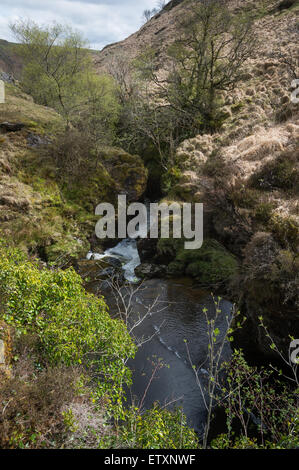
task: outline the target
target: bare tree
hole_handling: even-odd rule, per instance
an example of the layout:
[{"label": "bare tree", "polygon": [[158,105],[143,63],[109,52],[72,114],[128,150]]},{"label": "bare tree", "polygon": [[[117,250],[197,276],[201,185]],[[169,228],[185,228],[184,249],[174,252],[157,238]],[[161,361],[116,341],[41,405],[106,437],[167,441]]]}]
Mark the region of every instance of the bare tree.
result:
[{"label": "bare tree", "polygon": [[128,54],[114,54],[109,62],[108,66],[108,70],[109,74],[113,77],[118,86],[119,97],[122,105],[124,106],[134,95],[137,91],[137,83],[134,77],[134,68],[132,62]]},{"label": "bare tree", "polygon": [[169,302],[161,301],[157,295],[149,304],[143,303],[141,304],[137,302],[139,296],[145,289],[144,283],[142,282],[135,284],[123,280],[122,276],[116,272],[107,276],[105,280],[99,279],[97,280],[101,282],[98,288],[99,292],[103,293],[104,290],[111,294],[113,303],[112,310],[113,317],[121,319],[125,324],[130,335],[138,348],[150,341],[158,334],[164,322],[162,322],[157,331],[149,336],[140,335],[137,330],[145,320],[154,315],[163,312],[169,306]]},{"label": "bare tree", "polygon": [[158,11],[159,11],[163,10],[167,3],[168,3],[167,0],[158,0],[157,3],[157,7]]},{"label": "bare tree", "polygon": [[203,132],[214,132],[222,125],[223,117],[221,95],[224,91],[232,91],[241,79],[246,61],[250,58],[255,48],[256,40],[252,30],[252,21],[248,16],[234,15],[229,9],[225,0],[203,0],[199,1],[191,1],[186,7],[184,16],[178,19],[177,29],[180,36],[168,49],[166,70],[162,70],[159,57],[154,50],[149,50],[142,54],[136,64],[140,77],[146,84],[140,97],[135,103],[132,113],[135,128],[139,130],[142,136],[148,138],[155,147],[161,159],[163,168],[168,169],[172,166],[176,147],[181,141]]},{"label": "bare tree", "polygon": [[158,10],[155,8],[151,9],[153,10],[148,9],[144,10],[143,13],[142,18],[145,24],[146,23],[152,18],[152,17],[158,13]]},{"label": "bare tree", "polygon": [[145,23],[147,23],[151,18],[164,9],[164,8],[168,2],[165,0],[158,0],[156,4],[157,5],[156,8],[151,9],[145,9],[143,12],[142,18]]},{"label": "bare tree", "polygon": [[[210,316],[207,309],[203,309],[207,327],[208,345],[207,359],[201,365],[194,365],[189,349],[187,340],[186,346],[189,362],[193,369],[198,387],[202,396],[205,408],[207,412],[207,418],[203,435],[203,447],[207,448],[211,424],[213,417],[212,413],[215,406],[220,400],[217,394],[219,395],[222,371],[223,371],[223,355],[225,346],[226,346],[233,331],[232,326],[236,319],[237,313],[234,305],[229,315],[225,315],[225,326],[223,326],[221,332],[217,325],[221,315],[223,318],[223,313],[220,307],[221,298],[214,298],[215,315]],[[206,382],[201,378],[206,374]]]}]

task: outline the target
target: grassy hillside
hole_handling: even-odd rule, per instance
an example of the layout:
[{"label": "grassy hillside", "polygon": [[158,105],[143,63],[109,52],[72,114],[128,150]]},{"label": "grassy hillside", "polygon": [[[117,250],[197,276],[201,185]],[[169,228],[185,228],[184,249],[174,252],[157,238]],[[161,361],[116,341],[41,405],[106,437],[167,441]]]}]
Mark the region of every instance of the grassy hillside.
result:
[{"label": "grassy hillside", "polygon": [[[6,103],[0,106],[0,124],[5,121],[24,124],[19,132],[8,132],[0,134],[0,205],[1,235],[32,253],[37,254],[47,261],[53,261],[61,256],[78,258],[85,255],[90,247],[88,240],[93,234],[96,221],[94,214],[95,206],[101,202],[113,201],[120,190],[128,190],[128,198],[136,199],[144,192],[146,183],[146,172],[140,158],[128,154],[120,149],[110,148],[102,148],[102,162],[96,169],[89,172],[85,163],[85,174],[80,178],[70,181],[67,176],[58,177],[56,167],[47,154],[47,150],[59,136],[63,138],[65,127],[62,117],[51,109],[35,104],[30,96],[24,94],[18,86],[6,84]],[[127,180],[130,180],[130,188],[127,187]]]},{"label": "grassy hillside", "polygon": [[17,78],[19,78],[21,73],[23,60],[17,53],[18,48],[18,44],[11,43],[0,38],[0,70],[1,70],[7,73],[11,73]]}]

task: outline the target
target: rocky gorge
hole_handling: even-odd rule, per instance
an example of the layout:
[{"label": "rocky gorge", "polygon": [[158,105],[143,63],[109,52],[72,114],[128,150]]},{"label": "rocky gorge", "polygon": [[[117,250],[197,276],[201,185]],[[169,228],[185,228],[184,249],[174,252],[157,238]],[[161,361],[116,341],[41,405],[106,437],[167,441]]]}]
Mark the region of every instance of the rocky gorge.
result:
[{"label": "rocky gorge", "polygon": [[[127,134],[118,139],[119,145],[101,145],[96,155],[81,127],[66,128],[62,115],[50,107],[38,104],[21,87],[22,61],[10,44],[0,42],[0,65],[6,91],[6,103],[0,105],[0,237],[38,261],[40,268],[74,268],[80,275],[87,290],[105,298],[112,317],[117,311],[115,300],[106,284],[116,273],[128,289],[143,286],[132,295],[132,316],[145,313],[145,320],[131,336],[138,342],[145,336],[153,341],[144,343],[128,364],[133,374],[133,383],[126,400],[134,404],[134,395],[148,411],[157,401],[163,406],[169,403],[181,405],[187,417],[187,423],[201,436],[207,414],[205,397],[198,388],[198,377],[204,384],[207,379],[208,357],[205,310],[209,319],[215,311],[215,299],[219,298],[218,309],[221,313],[216,325],[221,344],[234,304],[244,320],[240,329],[236,320],[233,347],[226,343],[220,360],[229,360],[233,348],[242,348],[250,365],[280,363],[273,342],[284,355],[288,355],[291,338],[299,338],[298,295],[298,245],[299,105],[291,101],[293,65],[298,55],[298,2],[273,1],[259,2],[233,0],[227,3],[235,16],[244,10],[253,16],[254,33],[258,41],[258,49],[247,61],[240,81],[234,89],[221,94],[222,109],[221,126],[214,132],[203,131],[199,134],[182,140],[175,149],[171,167],[164,168],[153,145],[126,143]],[[204,203],[204,244],[199,250],[185,250],[184,239],[119,239],[99,240],[95,234],[95,207],[102,202],[116,205],[119,194],[126,195],[128,203]],[[165,77],[168,65],[168,48],[174,39],[178,19],[186,7],[185,2],[173,0],[128,39],[91,53],[94,70],[99,74],[113,74],[115,59],[122,55],[128,61],[137,61],[146,42],[154,49],[158,77]],[[143,399],[153,365],[148,359],[153,353],[162,359],[164,371]],[[147,314],[149,306],[159,298],[158,311]],[[200,369],[196,378],[192,370],[192,359]]]}]

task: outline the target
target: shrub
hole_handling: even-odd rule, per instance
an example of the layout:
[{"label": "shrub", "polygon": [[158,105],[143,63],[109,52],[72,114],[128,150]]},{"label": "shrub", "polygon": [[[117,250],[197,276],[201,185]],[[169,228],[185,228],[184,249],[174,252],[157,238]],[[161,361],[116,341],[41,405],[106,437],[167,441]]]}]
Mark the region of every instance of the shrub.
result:
[{"label": "shrub", "polygon": [[0,448],[34,448],[60,446],[66,431],[61,411],[62,407],[71,402],[76,394],[76,384],[80,379],[80,370],[73,368],[58,367],[48,368],[39,373],[34,364],[28,357],[23,357],[18,364],[11,377],[0,382]]},{"label": "shrub", "polygon": [[123,322],[111,319],[106,306],[102,298],[98,298],[86,292],[82,285],[83,281],[72,268],[65,271],[59,270],[40,269],[36,263],[27,261],[24,255],[19,251],[5,247],[4,243],[0,244],[0,277],[1,299],[3,307],[1,314],[3,320],[14,327],[17,335],[36,334],[44,358],[49,364],[70,366],[83,364],[92,369],[97,380],[97,397],[107,396],[114,403],[122,404],[120,399],[123,393],[123,383],[129,382],[130,378],[129,370],[125,367],[125,360],[134,355],[135,348]]},{"label": "shrub", "polygon": [[[250,366],[246,363],[242,351],[235,351],[231,361],[226,367],[227,373],[227,379],[222,391],[224,397],[228,430],[227,434],[220,436],[212,442],[212,448],[297,448],[299,443],[298,436],[298,390],[292,389],[289,383],[284,383],[275,376],[272,369],[260,368]],[[232,429],[238,423],[242,430],[236,435]]]},{"label": "shrub", "polygon": [[273,214],[271,218],[269,223],[269,227],[272,231],[274,235],[282,245],[288,248],[289,246],[296,250],[297,248],[299,236],[298,224],[295,218],[291,217],[282,217],[277,214]]},{"label": "shrub", "polygon": [[212,153],[207,160],[203,166],[203,174],[212,177],[221,177],[226,176],[229,172],[229,170],[227,166],[223,157],[219,154],[218,153],[214,154]]},{"label": "shrub", "polygon": [[53,162],[56,168],[56,171],[58,178],[74,181],[82,179],[82,176],[88,174],[96,169],[97,162],[96,158],[92,154],[92,143],[90,137],[87,133],[81,132],[75,129],[69,129],[60,135],[58,135],[51,145],[46,147],[43,152],[45,154],[45,158],[50,159],[51,163]]},{"label": "shrub", "polygon": [[161,184],[162,188],[162,190],[165,194],[169,193],[172,188],[177,184],[178,184],[182,176],[182,174],[181,169],[177,166],[173,166],[163,175]]},{"label": "shrub", "polygon": [[271,218],[274,207],[273,204],[269,203],[262,203],[258,205],[255,210],[255,216],[256,220],[262,223],[267,224]]},{"label": "shrub", "polygon": [[198,447],[198,439],[194,431],[187,427],[185,417],[180,409],[173,412],[161,408],[156,404],[152,409],[147,411],[142,415],[139,414],[138,409],[133,409],[128,415],[126,424],[121,430],[121,438],[129,448],[142,449],[193,449]]},{"label": "shrub", "polygon": [[231,201],[238,207],[250,209],[255,207],[259,199],[259,195],[257,191],[253,189],[246,187],[241,181],[234,184],[230,189],[228,196]]},{"label": "shrub", "polygon": [[298,181],[299,173],[297,165],[297,159],[294,152],[285,152],[274,160],[264,165],[259,172],[258,172],[251,177],[250,182],[253,187],[266,190],[280,189],[287,190],[294,190],[297,194],[298,190]]}]

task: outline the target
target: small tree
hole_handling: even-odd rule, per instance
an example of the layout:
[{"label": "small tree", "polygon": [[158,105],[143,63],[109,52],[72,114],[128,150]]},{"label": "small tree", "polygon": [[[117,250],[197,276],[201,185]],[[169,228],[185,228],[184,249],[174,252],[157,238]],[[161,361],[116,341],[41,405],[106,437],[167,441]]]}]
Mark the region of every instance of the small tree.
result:
[{"label": "small tree", "polygon": [[89,130],[94,141],[98,142],[103,136],[108,136],[111,142],[111,131],[117,119],[117,102],[116,87],[111,78],[97,75],[93,69],[90,51],[86,50],[87,44],[78,32],[73,31],[69,26],[60,25],[55,23],[50,26],[40,26],[34,22],[30,21],[19,21],[11,25],[11,29],[21,45],[21,53],[25,62],[22,83],[24,90],[33,96],[38,103],[52,107],[62,114],[67,121],[67,125],[71,122],[76,125],[84,119],[84,128]]},{"label": "small tree", "polygon": [[149,9],[144,9],[142,17],[144,22],[147,23],[154,15],[158,13],[158,10],[155,8],[151,10]]},{"label": "small tree", "polygon": [[166,77],[157,72],[158,68],[155,60],[144,62],[140,61],[139,65],[143,68],[145,78],[154,84],[160,97],[165,103],[172,107],[181,118],[180,128],[193,126],[189,134],[202,130],[215,130],[221,123],[221,105],[220,96],[223,91],[233,90],[241,79],[244,64],[252,54],[255,44],[250,18],[242,14],[235,15],[230,11],[225,0],[203,0],[199,2],[192,1],[186,9],[184,17],[179,19],[178,28],[182,36],[172,44],[168,51],[170,71]]},{"label": "small tree", "polygon": [[20,20],[10,26],[16,38],[22,45],[20,50],[25,62],[25,66],[22,79],[22,83],[25,91],[29,93],[39,102],[45,105],[51,106],[58,110],[68,121],[71,110],[78,98],[78,91],[82,78],[91,67],[91,62],[86,47],[86,43],[79,33],[73,31],[70,27],[57,24],[49,26],[42,27],[30,20],[24,21]]},{"label": "small tree", "polygon": [[117,85],[118,89],[118,94],[121,105],[125,106],[130,99],[136,95],[138,86],[137,82],[134,76],[134,69],[131,58],[126,54],[114,54],[108,64],[108,72],[113,78]]},{"label": "small tree", "polygon": [[182,37],[173,43],[169,50],[169,56],[171,60],[172,69],[167,79],[166,97],[172,106],[180,112],[194,116],[194,126],[207,128],[213,130],[217,127],[221,118],[219,112],[221,106],[220,99],[220,92],[234,89],[242,76],[244,64],[253,52],[255,41],[252,31],[250,18],[240,14],[234,15],[229,9],[225,0],[203,0],[199,2],[191,2],[191,9],[187,9],[185,16],[181,21]]},{"label": "small tree", "polygon": [[135,142],[147,142],[148,146],[153,146],[160,159],[163,169],[167,171],[175,164],[176,147],[184,140],[202,132],[213,132],[221,127],[224,118],[222,96],[223,92],[233,90],[241,79],[246,61],[251,55],[255,46],[255,40],[252,30],[252,22],[249,17],[241,14],[232,14],[225,0],[203,0],[199,2],[192,0],[186,4],[184,16],[179,18],[177,26],[180,36],[168,49],[166,70],[162,70],[157,53],[152,48],[145,51],[135,62],[136,70],[143,85],[139,87],[139,93],[130,100],[128,119],[131,134],[135,136]]}]

